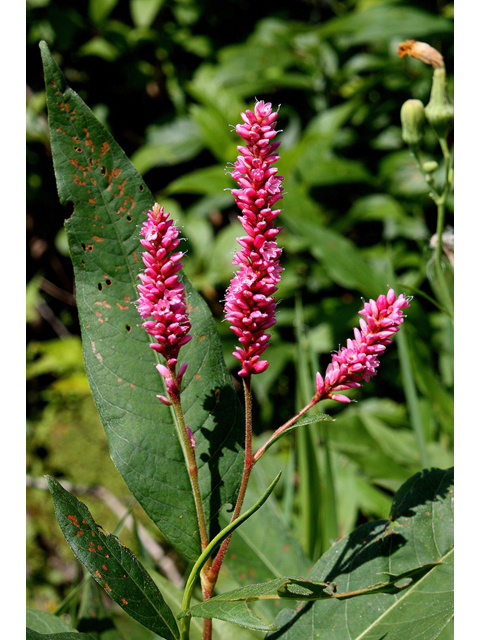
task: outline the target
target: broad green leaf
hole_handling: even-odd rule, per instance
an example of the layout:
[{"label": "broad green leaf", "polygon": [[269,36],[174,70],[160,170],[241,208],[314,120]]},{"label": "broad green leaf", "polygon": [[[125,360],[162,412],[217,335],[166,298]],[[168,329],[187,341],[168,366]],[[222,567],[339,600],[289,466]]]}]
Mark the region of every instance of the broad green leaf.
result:
[{"label": "broad green leaf", "polygon": [[298,216],[293,208],[285,222],[285,226],[301,237],[308,239],[312,254],[321,261],[332,280],[344,287],[357,289],[369,297],[374,298],[382,293],[386,294],[386,287],[385,276],[375,271],[365,259],[352,241],[333,230],[303,219]]},{"label": "broad green leaf", "polygon": [[83,564],[95,580],[117,604],[136,620],[166,640],[178,640],[179,636],[178,628],[173,615],[151,577],[129,549],[124,546],[117,537],[110,533],[101,531],[94,521],[86,506],[62,487],[56,480],[47,476],[47,481],[53,497],[56,518],[68,543],[77,559]]},{"label": "broad green leaf", "polygon": [[323,140],[319,140],[317,144],[313,144],[307,147],[305,154],[298,166],[302,179],[307,186],[323,186],[359,182],[368,182],[371,177],[361,162],[341,157],[330,152],[325,153],[324,148],[325,144]]},{"label": "broad green leaf", "polygon": [[118,0],[89,0],[88,14],[93,23],[96,25],[103,22],[110,14],[118,2]]},{"label": "broad green leaf", "polygon": [[312,640],[322,633],[337,640],[371,640],[383,638],[398,640],[414,637],[421,640],[434,640],[453,615],[453,470],[430,469],[417,473],[402,486],[395,496],[389,520],[367,523],[334,544],[328,552],[318,561],[309,575],[309,579],[337,583],[337,593],[364,588],[366,584],[375,584],[383,574],[396,575],[433,563],[439,563],[413,584],[408,584],[400,594],[374,594],[341,602],[332,600],[302,605],[295,611],[286,610],[281,612],[275,621],[278,631],[268,635],[269,640]]},{"label": "broad green leaf", "polygon": [[[141,320],[134,303],[138,296],[136,288],[141,262],[141,248],[138,228],[154,201],[147,187],[117,144],[78,96],[66,84],[46,45],[41,43],[45,73],[53,158],[60,201],[74,203],[74,213],[66,224],[74,269],[85,364],[90,387],[106,433],[113,461],[135,497],[172,545],[192,561],[200,554],[197,518],[189,479],[170,409],[158,401],[155,394],[165,394],[163,383],[155,368],[158,359],[148,344],[148,337],[140,325]],[[199,482],[206,516],[213,537],[218,530],[217,516],[224,504],[233,502],[240,482],[243,466],[243,410],[231,383],[212,316],[204,301],[183,276],[187,291],[193,339],[183,349],[179,357],[188,363],[182,396],[185,418],[195,437]]]},{"label": "broad green leaf", "polygon": [[225,174],[225,167],[222,165],[215,165],[194,171],[179,178],[170,183],[163,192],[167,195],[177,193],[190,193],[210,195],[219,194],[222,190],[233,188],[234,184],[230,176]]},{"label": "broad green leaf", "polygon": [[39,633],[27,627],[26,630],[26,640],[95,640],[90,634],[82,633],[78,633],[75,631],[55,633],[49,633],[45,634]]},{"label": "broad green leaf", "polygon": [[288,576],[267,583],[251,585],[225,593],[193,607],[187,612],[182,612],[178,618],[184,617],[189,614],[194,617],[217,618],[235,623],[241,626],[254,629],[276,630],[276,626],[263,624],[248,607],[247,603],[258,600],[279,600],[312,601],[338,599],[342,600],[379,593],[389,593],[398,594],[404,590],[411,587],[435,567],[435,563],[431,563],[398,575],[388,575],[387,579],[350,592],[337,592],[336,583],[319,582]]},{"label": "broad green leaf", "polygon": [[140,174],[144,174],[154,167],[172,165],[187,161],[196,156],[201,150],[203,145],[198,128],[193,121],[182,116],[170,123],[160,126],[150,126],[146,131],[147,142],[132,155],[131,162]]},{"label": "broad green leaf", "polygon": [[317,30],[318,36],[322,38],[335,37],[340,39],[344,47],[373,42],[378,45],[382,41],[388,41],[395,37],[406,37],[418,39],[433,34],[452,32],[453,27],[452,22],[440,16],[435,16],[422,10],[412,7],[394,3],[377,6],[370,6],[364,10],[351,11],[340,17],[331,19],[322,24]]},{"label": "broad green leaf", "polygon": [[53,614],[44,611],[27,608],[26,613],[26,626],[36,632],[42,634],[66,632],[72,632],[72,627],[61,618]]},{"label": "broad green leaf", "polygon": [[164,0],[130,0],[130,12],[135,26],[140,27],[147,28],[151,26],[156,16],[164,3]]}]

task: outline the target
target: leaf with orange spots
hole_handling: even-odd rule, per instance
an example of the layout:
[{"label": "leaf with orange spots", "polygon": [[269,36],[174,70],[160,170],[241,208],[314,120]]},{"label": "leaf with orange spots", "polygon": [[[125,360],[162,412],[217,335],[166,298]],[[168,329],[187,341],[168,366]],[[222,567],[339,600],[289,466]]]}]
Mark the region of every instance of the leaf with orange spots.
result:
[{"label": "leaf with orange spots", "polygon": [[[82,333],[84,359],[90,387],[106,433],[112,458],[130,490],[162,533],[177,550],[194,561],[201,552],[196,512],[189,478],[171,411],[155,397],[165,394],[164,383],[154,366],[161,360],[148,345],[149,341],[134,303],[138,297],[139,271],[142,265],[139,229],[154,201],[152,194],[123,151],[75,92],[67,85],[46,44],[41,43],[46,85],[52,153],[60,202],[74,204],[74,214],[65,224],[75,274],[76,296]],[[243,409],[230,381],[214,320],[206,303],[182,275],[187,291],[193,339],[181,350],[180,359],[189,363],[183,381],[182,402],[187,423],[195,437],[199,482],[205,512],[212,538],[219,530],[218,515],[225,504],[234,502],[243,472]]]},{"label": "leaf with orange spots", "polygon": [[[165,640],[178,640],[179,636],[178,627],[174,616],[157,587],[148,573],[130,550],[123,545],[115,535],[103,531],[96,524],[86,506],[62,487],[54,478],[47,476],[47,482],[53,498],[56,518],[68,543],[77,559],[82,563],[96,581],[116,603],[120,606],[133,618]],[[85,535],[77,536],[79,527]]]}]

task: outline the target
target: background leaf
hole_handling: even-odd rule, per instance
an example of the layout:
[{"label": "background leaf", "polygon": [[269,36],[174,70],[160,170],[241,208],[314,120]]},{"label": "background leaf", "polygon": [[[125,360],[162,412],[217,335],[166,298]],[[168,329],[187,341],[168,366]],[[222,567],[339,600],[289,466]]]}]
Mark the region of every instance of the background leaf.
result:
[{"label": "background leaf", "polygon": [[175,640],[179,638],[178,628],[174,617],[155,584],[147,572],[131,552],[112,534],[100,531],[85,505],[70,494],[53,478],[47,477],[48,484],[54,501],[57,520],[67,541],[78,560],[84,565],[95,580],[107,593],[118,604],[132,617],[148,628],[167,640]]},{"label": "background leaf", "polygon": [[42,634],[66,632],[71,632],[72,630],[71,626],[61,618],[50,613],[38,610],[27,608],[26,613],[26,626],[35,632]]},{"label": "background leaf", "polygon": [[[141,257],[138,228],[153,199],[146,186],[123,152],[82,101],[66,84],[45,43],[41,47],[44,64],[53,156],[60,201],[74,201],[75,209],[66,226],[75,273],[85,364],[90,385],[108,440],[112,458],[131,491],[168,540],[186,557],[194,560],[200,552],[197,519],[189,480],[170,410],[155,398],[156,393],[164,393],[163,384],[155,368],[156,356],[148,345],[147,333],[139,326],[141,320],[133,303],[138,296],[136,287]],[[189,365],[185,375],[182,401],[186,420],[195,437],[199,480],[207,520],[212,522],[212,534],[217,531],[217,516],[224,503],[233,501],[240,481],[242,469],[243,412],[226,371],[214,322],[206,304],[185,279],[193,338],[180,355]]]}]

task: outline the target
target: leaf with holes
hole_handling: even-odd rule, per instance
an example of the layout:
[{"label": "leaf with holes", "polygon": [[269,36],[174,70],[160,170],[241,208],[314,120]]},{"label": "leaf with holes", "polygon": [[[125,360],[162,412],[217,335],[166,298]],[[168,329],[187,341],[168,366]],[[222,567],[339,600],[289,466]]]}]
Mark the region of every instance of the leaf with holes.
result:
[{"label": "leaf with holes", "polygon": [[391,593],[398,594],[403,590],[411,587],[433,569],[439,563],[430,563],[397,575],[387,575],[385,580],[348,592],[338,592],[335,584],[287,576],[264,583],[250,585],[224,593],[182,612],[178,617],[181,618],[190,615],[194,617],[215,618],[231,622],[251,629],[268,630],[276,630],[275,625],[265,624],[248,608],[248,603],[263,600],[284,600],[307,601],[330,600],[334,599],[343,600],[379,593]]},{"label": "leaf with holes", "polygon": [[[112,458],[128,487],[167,539],[187,558],[195,560],[201,552],[196,513],[189,479],[170,409],[159,402],[155,394],[165,394],[162,380],[155,368],[157,356],[148,345],[148,336],[140,325],[141,319],[133,303],[138,297],[136,286],[142,262],[138,228],[154,203],[151,193],[122,150],[75,92],[68,87],[46,44],[41,43],[47,94],[52,152],[60,202],[74,202],[74,212],[66,226],[75,275],[77,301],[82,332],[84,360],[91,390],[107,436]],[[243,409],[232,387],[213,318],[203,299],[182,275],[186,287],[193,339],[181,350],[180,359],[189,363],[183,380],[182,403],[187,423],[195,437],[199,484],[211,538],[218,532],[218,514],[224,504],[234,502],[243,471]]]},{"label": "leaf with holes", "polygon": [[274,621],[279,630],[267,636],[269,640],[313,640],[321,634],[340,640],[376,640],[387,637],[391,640],[401,640],[414,637],[418,640],[432,640],[437,637],[453,615],[453,470],[430,469],[417,473],[401,487],[394,498],[389,521],[379,521],[367,523],[335,543],[314,566],[308,578],[315,581],[335,582],[337,592],[352,591],[374,583],[385,573],[398,575],[406,571],[434,562],[439,563],[413,583],[408,585],[398,594],[379,593],[343,601],[333,600],[302,604],[295,610],[283,610]]},{"label": "leaf with holes", "polygon": [[113,600],[133,618],[166,640],[178,640],[179,636],[178,628],[172,612],[165,602],[159,590],[148,573],[129,549],[124,546],[115,535],[106,532],[102,532],[96,524],[86,506],[62,487],[55,479],[47,476],[47,482],[53,497],[56,518],[68,543],[77,559],[85,566],[95,580]]}]

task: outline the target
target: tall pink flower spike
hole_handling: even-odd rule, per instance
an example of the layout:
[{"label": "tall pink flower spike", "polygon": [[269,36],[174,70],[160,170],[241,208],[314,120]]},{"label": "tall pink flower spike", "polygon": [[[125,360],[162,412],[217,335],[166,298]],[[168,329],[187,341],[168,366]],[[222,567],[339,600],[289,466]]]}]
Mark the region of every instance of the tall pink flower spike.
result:
[{"label": "tall pink flower spike", "polygon": [[[179,350],[193,337],[188,334],[191,327],[186,309],[184,285],[179,281],[178,274],[182,267],[181,259],[183,255],[182,251],[174,252],[180,242],[178,230],[163,207],[156,203],[143,224],[140,233],[144,238],[139,241],[146,250],[142,255],[145,268],[144,272],[139,274],[142,284],[137,286],[140,296],[136,304],[142,319],[151,318],[142,324],[148,334],[157,341],[149,346],[166,359],[166,366],[162,364],[157,365],[157,371],[165,378],[167,393],[173,401],[179,398],[181,381],[187,367],[186,363],[182,364],[177,375],[176,367]],[[171,401],[164,396],[157,396],[164,404],[171,405]]]},{"label": "tall pink flower spike", "polygon": [[272,104],[258,101],[253,112],[249,110],[241,114],[244,124],[236,125],[236,131],[245,141],[245,146],[237,146],[241,154],[237,158],[232,175],[240,187],[231,191],[242,213],[240,220],[246,235],[236,239],[242,248],[235,255],[233,264],[240,266],[226,291],[225,317],[232,324],[231,329],[238,336],[241,347],[237,346],[233,354],[241,363],[240,377],[264,372],[270,363],[259,358],[268,345],[270,335],[265,331],[276,323],[275,314],[276,303],[273,295],[276,291],[282,269],[279,262],[281,251],[274,239],[281,229],[273,226],[275,219],[281,210],[272,210],[273,204],[283,197],[282,176],[276,176],[278,169],[272,165],[280,158],[275,151],[281,143],[270,141],[278,134],[275,130],[277,113],[272,111]]},{"label": "tall pink flower spike", "polygon": [[335,392],[361,386],[361,381],[368,382],[372,376],[376,375],[376,370],[380,363],[378,358],[392,341],[391,338],[399,329],[404,320],[402,309],[410,306],[409,301],[402,293],[397,299],[393,289],[389,289],[387,295],[380,295],[376,301],[372,300],[364,304],[363,309],[358,313],[364,316],[360,321],[360,329],[354,328],[355,340],[347,339],[347,347],[342,347],[337,354],[332,355],[332,362],[328,365],[324,380],[318,372],[316,378],[317,392],[315,396],[316,402],[328,398],[346,403],[352,402],[347,396]]}]

